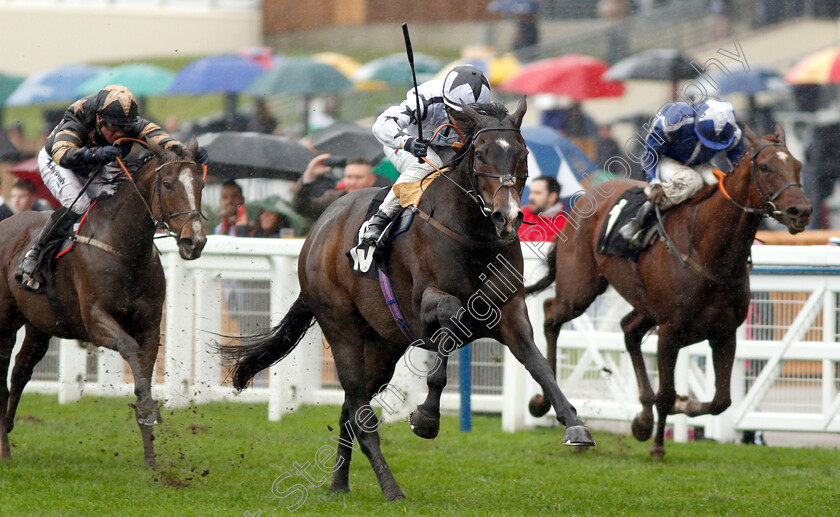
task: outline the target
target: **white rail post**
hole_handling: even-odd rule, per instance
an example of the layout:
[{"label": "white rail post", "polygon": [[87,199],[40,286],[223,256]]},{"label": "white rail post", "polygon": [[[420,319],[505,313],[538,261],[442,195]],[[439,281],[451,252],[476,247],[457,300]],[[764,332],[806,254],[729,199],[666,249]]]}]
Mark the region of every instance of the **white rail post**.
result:
[{"label": "white rail post", "polygon": [[[275,364],[269,368],[269,400],[268,417],[270,421],[279,421],[284,413],[295,409],[300,401],[302,356],[300,351],[296,350],[284,359],[282,363]],[[300,293],[296,277],[296,256],[271,256],[270,320],[272,327],[279,324]]]},{"label": "white rail post", "polygon": [[519,363],[507,347],[504,348],[503,377],[502,431],[507,432],[514,432],[527,429],[525,422],[528,400],[527,388],[528,384],[528,374],[523,365]]},{"label": "white rail post", "polygon": [[[829,422],[833,417],[833,404],[838,392],[835,386],[834,375],[834,362],[825,358],[822,362],[822,405],[824,418]],[[826,289],[823,300],[823,341],[826,345],[835,346],[836,344],[834,340],[837,332],[836,323],[837,311],[836,302],[837,292]]]},{"label": "white rail post", "polygon": [[183,407],[190,403],[190,386],[192,370],[193,340],[194,279],[192,273],[182,262],[177,252],[167,252],[162,259],[166,271],[166,284],[165,361],[165,378],[164,382],[166,407]]},{"label": "white rail post", "polygon": [[86,349],[82,347],[80,341],[61,339],[59,345],[59,404],[63,404],[75,401],[80,399],[83,393],[84,383],[86,371],[86,363],[87,353]]},{"label": "white rail post", "polygon": [[221,292],[221,283],[217,275],[206,269],[195,269],[194,353],[194,379],[191,394],[194,400],[198,402],[208,402],[216,399],[215,394],[221,383],[221,357],[208,346],[213,341],[220,340],[221,328],[222,301]]},{"label": "white rail post", "polygon": [[[688,395],[689,387],[689,370],[690,354],[689,349],[685,348],[678,352],[675,368],[675,387],[677,395]],[[688,418],[685,414],[672,415],[673,429],[673,438],[676,443],[686,443],[688,440]]]}]

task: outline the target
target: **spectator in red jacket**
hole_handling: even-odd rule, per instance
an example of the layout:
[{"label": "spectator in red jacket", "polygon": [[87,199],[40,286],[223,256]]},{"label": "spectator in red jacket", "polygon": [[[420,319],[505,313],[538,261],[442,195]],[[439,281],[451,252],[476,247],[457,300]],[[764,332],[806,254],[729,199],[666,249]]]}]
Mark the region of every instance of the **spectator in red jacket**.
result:
[{"label": "spectator in red jacket", "polygon": [[523,241],[551,241],[563,227],[566,221],[563,203],[559,199],[560,185],[554,177],[542,176],[534,179],[530,185],[529,204],[521,208],[524,215],[524,221],[519,230],[519,238]]}]

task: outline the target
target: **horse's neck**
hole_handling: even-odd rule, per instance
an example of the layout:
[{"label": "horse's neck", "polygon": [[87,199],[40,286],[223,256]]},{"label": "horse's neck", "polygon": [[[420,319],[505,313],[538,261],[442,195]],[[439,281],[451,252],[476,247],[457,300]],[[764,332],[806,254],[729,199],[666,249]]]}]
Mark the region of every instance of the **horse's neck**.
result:
[{"label": "horse's neck", "polygon": [[[749,213],[738,207],[719,190],[701,204],[696,222],[691,223],[696,227],[693,245],[705,266],[722,277],[733,277],[745,272],[752,245],[761,219],[759,215]],[[733,179],[727,182],[725,187],[731,198],[739,204],[746,207],[751,205],[752,190],[749,159],[745,164],[741,164],[733,175]]]},{"label": "horse's neck", "polygon": [[151,207],[152,180],[148,176],[154,173],[144,171],[134,175],[135,179],[142,178],[137,184],[137,188],[130,184],[125,184],[108,200],[101,204],[101,210],[93,210],[89,221],[91,236],[109,245],[124,256],[135,260],[142,261],[150,257],[155,228],[147,211],[144,201]]},{"label": "horse's neck", "polygon": [[429,209],[434,209],[433,217],[452,230],[478,241],[495,239],[496,235],[493,225],[489,217],[485,216],[479,206],[465,191],[469,191],[470,187],[467,174],[468,159],[464,158],[451,172],[446,173],[450,178],[437,178],[422,197],[427,201]]}]

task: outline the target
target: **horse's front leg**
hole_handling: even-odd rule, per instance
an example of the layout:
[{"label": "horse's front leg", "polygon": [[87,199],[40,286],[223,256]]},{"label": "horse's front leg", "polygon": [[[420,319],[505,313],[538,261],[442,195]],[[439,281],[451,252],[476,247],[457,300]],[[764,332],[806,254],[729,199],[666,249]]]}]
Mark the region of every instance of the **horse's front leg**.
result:
[{"label": "horse's front leg", "polygon": [[554,408],[559,422],[566,427],[563,443],[567,445],[596,445],[588,429],[577,416],[576,410],[561,391],[558,385],[553,371],[545,357],[541,354],[534,341],[532,328],[528,318],[526,306],[523,298],[519,297],[512,300],[502,308],[501,319],[499,320],[498,339],[507,346],[518,361],[523,364],[534,379],[538,382]]},{"label": "horse's front leg", "polygon": [[[153,372],[160,343],[160,323],[158,319],[157,324],[150,326],[148,330],[138,338],[139,345],[138,358],[141,378],[151,386]],[[150,406],[153,410],[142,413],[137,409],[137,419],[143,443],[145,464],[150,467],[155,467],[156,463],[153,442],[154,438],[152,432],[153,426],[163,422],[154,400]]]},{"label": "horse's front leg", "polygon": [[690,417],[708,414],[718,415],[727,409],[731,404],[731,395],[730,390],[732,371],[735,357],[736,341],[735,333],[725,338],[710,339],[710,345],[712,349],[712,356],[715,378],[716,392],[711,402],[701,402],[688,397],[677,397],[670,414],[685,414]]},{"label": "horse's front leg", "polygon": [[449,355],[465,342],[462,340],[468,337],[466,328],[459,322],[465,311],[459,299],[433,286],[429,286],[423,291],[420,313],[422,335],[436,347],[436,359],[432,370],[427,376],[428,395],[426,399],[412,414],[410,418],[411,429],[417,435],[423,438],[432,439],[436,437],[439,431],[440,407],[440,398],[447,382],[447,365]]},{"label": "horse's front leg", "polygon": [[[95,301],[84,315],[85,325],[90,339],[94,344],[117,351],[129,365],[133,375],[137,400],[135,407],[135,412],[138,423],[142,426],[150,426],[159,424],[162,420],[156,404],[151,395],[151,371],[153,367],[158,343],[156,339],[144,340],[143,352],[137,341],[125,332],[117,321]],[[152,352],[150,341],[156,341]],[[140,363],[141,355],[143,359],[143,368]],[[147,437],[144,432],[144,446]],[[148,371],[148,375],[144,375],[144,371]],[[150,463],[147,455],[146,462]],[[148,442],[151,443],[151,435]]]}]

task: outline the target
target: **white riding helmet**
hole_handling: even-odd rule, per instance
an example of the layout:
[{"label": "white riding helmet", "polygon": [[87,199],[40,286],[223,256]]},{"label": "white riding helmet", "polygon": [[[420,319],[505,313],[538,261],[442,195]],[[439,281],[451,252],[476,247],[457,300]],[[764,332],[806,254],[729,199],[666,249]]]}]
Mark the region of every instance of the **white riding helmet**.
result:
[{"label": "white riding helmet", "polygon": [[485,75],[476,67],[469,65],[460,65],[451,70],[445,77],[443,87],[443,98],[446,106],[457,111],[461,111],[461,104],[489,103],[491,99],[491,90],[489,82]]}]

